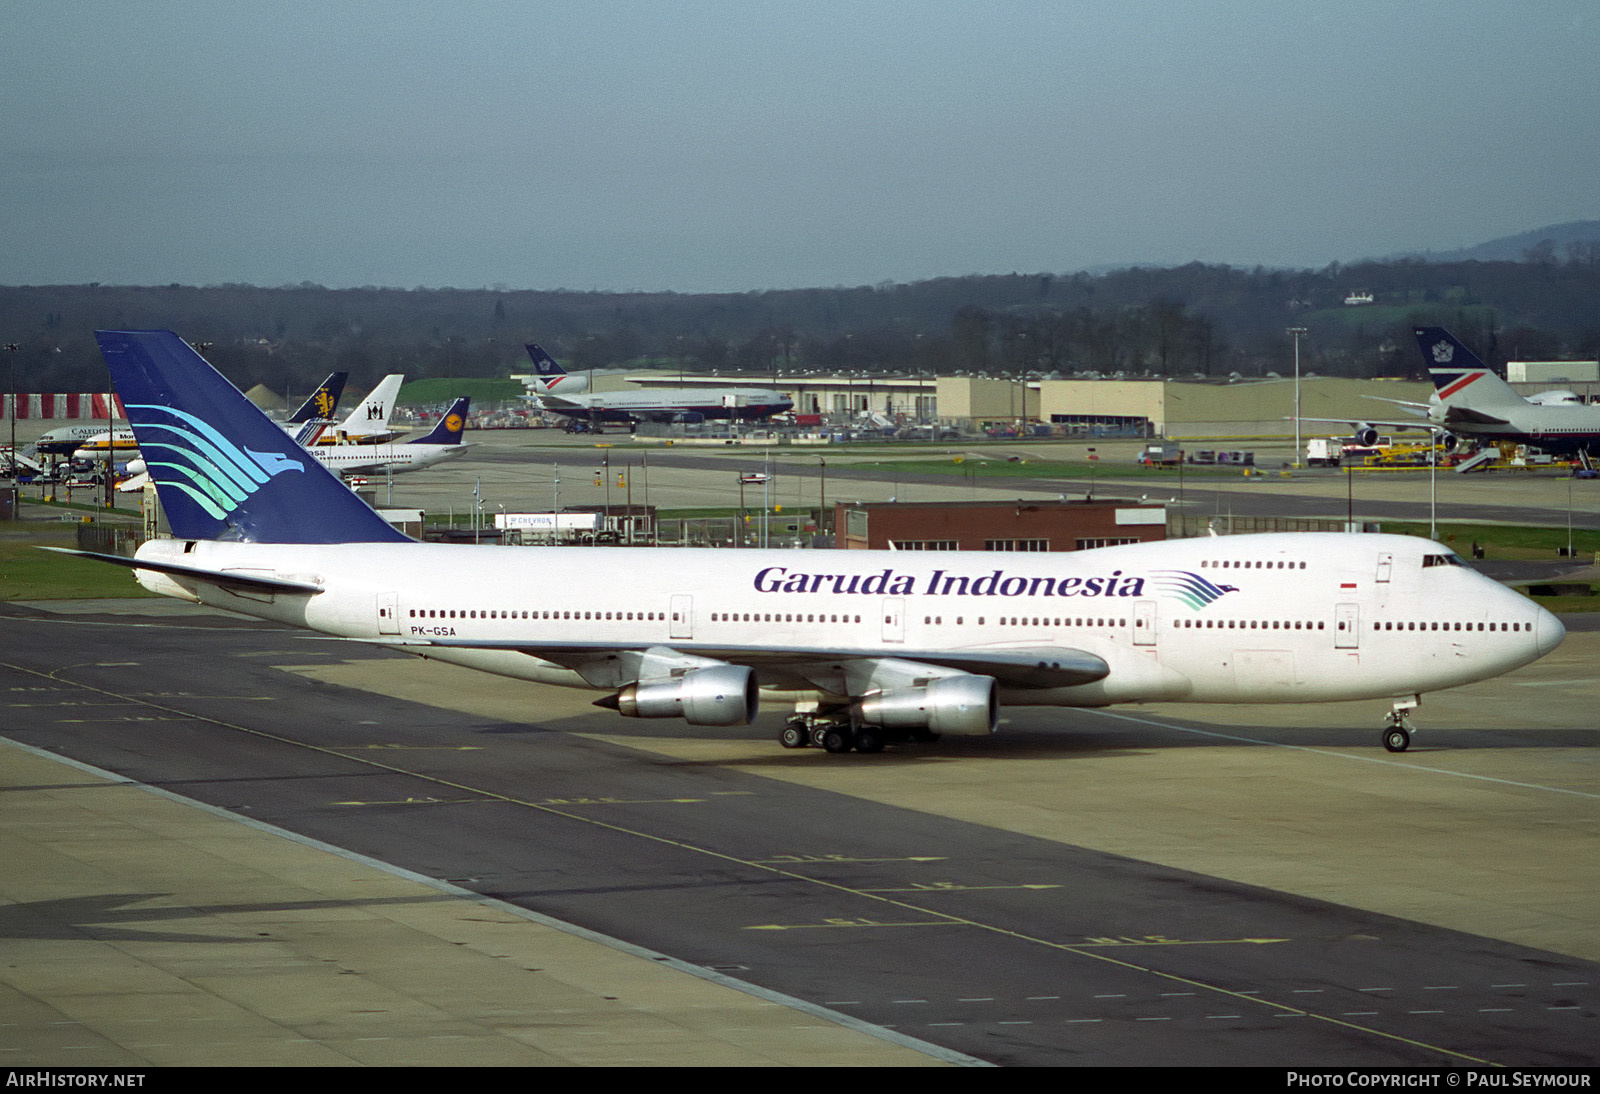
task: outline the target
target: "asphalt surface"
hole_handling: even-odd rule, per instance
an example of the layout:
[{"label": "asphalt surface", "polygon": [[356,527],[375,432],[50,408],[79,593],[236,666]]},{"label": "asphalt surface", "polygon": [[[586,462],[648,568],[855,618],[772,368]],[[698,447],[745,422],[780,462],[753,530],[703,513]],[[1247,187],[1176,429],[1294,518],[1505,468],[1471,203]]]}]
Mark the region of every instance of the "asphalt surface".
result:
[{"label": "asphalt surface", "polygon": [[[1593,1065],[1600,964],[1576,956],[1159,861],[884,799],[872,791],[808,784],[805,775],[865,777],[883,788],[965,757],[997,787],[1008,761],[1088,762],[1088,756],[1186,755],[1195,796],[1210,799],[1213,777],[1257,755],[1253,746],[1198,747],[1183,718],[1107,724],[1097,715],[1025,715],[992,742],[841,758],[777,750],[774,720],[708,741],[704,730],[651,724],[620,740],[615,715],[586,711],[582,695],[509,682],[522,717],[486,717],[448,692],[425,704],[387,694],[425,683],[433,666],[268,627],[204,616],[72,615],[9,606],[0,620],[0,681],[9,738],[611,937],[874,1029],[985,1062],[1003,1064]],[[1336,747],[1328,732],[1277,726],[1257,730],[1279,747]],[[69,909],[80,931],[104,930],[104,902]],[[1457,743],[1457,747],[1543,748],[1536,736]],[[1593,749],[1600,732],[1564,732],[1561,748]],[[1306,787],[1309,810],[1337,786]],[[1377,709],[1360,740],[1375,752]],[[1094,811],[1117,808],[1114,797],[1083,802]],[[1592,812],[1592,768],[1579,801]],[[329,679],[369,679],[360,691]]]}]

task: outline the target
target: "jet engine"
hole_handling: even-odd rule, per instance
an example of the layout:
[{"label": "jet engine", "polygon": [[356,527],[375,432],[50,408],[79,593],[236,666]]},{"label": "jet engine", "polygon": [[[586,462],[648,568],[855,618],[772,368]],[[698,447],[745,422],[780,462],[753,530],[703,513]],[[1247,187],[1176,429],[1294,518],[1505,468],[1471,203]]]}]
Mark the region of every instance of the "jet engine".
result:
[{"label": "jet engine", "polygon": [[625,716],[645,718],[681,717],[693,725],[718,726],[746,725],[752,721],[758,710],[758,682],[749,667],[723,664],[691,670],[670,679],[637,682],[624,687],[615,697],[600,701],[600,705],[612,706]]},{"label": "jet engine", "polygon": [[889,728],[922,729],[955,735],[980,736],[991,734],[996,730],[999,711],[996,680],[991,677],[967,674],[935,678],[919,685],[882,692],[864,699],[860,705],[860,717],[865,723]]},{"label": "jet engine", "polygon": [[1359,423],[1353,435],[1353,439],[1362,447],[1371,447],[1377,444],[1380,436],[1379,431],[1369,423]]}]

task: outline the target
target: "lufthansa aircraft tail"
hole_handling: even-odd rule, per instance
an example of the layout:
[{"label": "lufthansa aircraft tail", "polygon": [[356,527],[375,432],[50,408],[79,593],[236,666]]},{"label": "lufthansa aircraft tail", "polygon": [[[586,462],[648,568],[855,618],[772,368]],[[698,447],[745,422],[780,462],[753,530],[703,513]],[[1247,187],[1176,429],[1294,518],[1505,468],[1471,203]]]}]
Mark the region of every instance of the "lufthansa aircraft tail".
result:
[{"label": "lufthansa aircraft tail", "polygon": [[171,331],[96,331],[96,337],[135,433],[174,535],[180,539],[221,539],[268,543],[400,542],[408,538],[390,526]]},{"label": "lufthansa aircraft tail", "polygon": [[1456,407],[1472,410],[1499,411],[1525,406],[1527,402],[1492,371],[1469,349],[1442,327],[1422,327],[1414,329],[1417,340],[1435,386],[1438,399],[1447,408]]},{"label": "lufthansa aircraft tail", "polygon": [[466,423],[470,397],[464,396],[457,399],[444,414],[436,425],[427,435],[408,442],[414,444],[448,445],[461,443],[462,435]]}]

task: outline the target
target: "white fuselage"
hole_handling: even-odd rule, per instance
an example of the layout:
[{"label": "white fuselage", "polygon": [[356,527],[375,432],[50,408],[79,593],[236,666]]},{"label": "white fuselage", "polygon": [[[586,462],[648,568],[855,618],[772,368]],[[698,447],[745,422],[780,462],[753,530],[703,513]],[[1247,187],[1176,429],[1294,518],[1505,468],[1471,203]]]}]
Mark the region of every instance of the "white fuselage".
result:
[{"label": "white fuselage", "polygon": [[390,444],[353,444],[313,445],[306,450],[322,464],[336,474],[366,474],[397,473],[424,468],[461,454],[470,446],[462,444],[436,444],[414,443]]},{"label": "white fuselage", "polygon": [[[575,671],[571,648],[638,649],[649,645],[755,667],[766,692],[800,699],[812,680],[790,667],[851,658],[919,658],[935,651],[1082,650],[1111,667],[1103,680],[1070,687],[1002,687],[1003,703],[1068,706],[1170,700],[1213,702],[1308,702],[1412,695],[1484,679],[1531,662],[1554,647],[1565,633],[1559,621],[1536,604],[1465,567],[1446,547],[1411,537],[1305,533],[1176,540],[1059,554],[488,547],[426,544],[275,545],[165,540],[144,544],[138,558],[315,583],[326,591],[316,595],[239,593],[142,570],[138,577],[153,590],[333,635],[392,643],[419,654],[508,676],[574,686],[596,686],[594,674]],[[503,648],[454,649],[435,642],[478,642]],[[563,646],[562,665],[537,653]]]}]

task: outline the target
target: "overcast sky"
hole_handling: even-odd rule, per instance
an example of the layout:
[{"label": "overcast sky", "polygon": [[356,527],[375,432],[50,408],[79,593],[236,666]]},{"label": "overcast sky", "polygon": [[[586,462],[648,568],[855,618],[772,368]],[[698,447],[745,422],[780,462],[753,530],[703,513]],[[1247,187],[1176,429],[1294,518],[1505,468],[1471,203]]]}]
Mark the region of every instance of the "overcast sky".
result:
[{"label": "overcast sky", "polygon": [[625,2],[6,0],[0,11],[0,283],[227,283],[718,291],[906,281],[969,273],[1068,272],[1104,264],[1210,262],[1308,267],[1407,250],[1444,250],[1600,213],[1600,8],[1591,0],[1294,3],[1107,0],[1016,2]]}]

